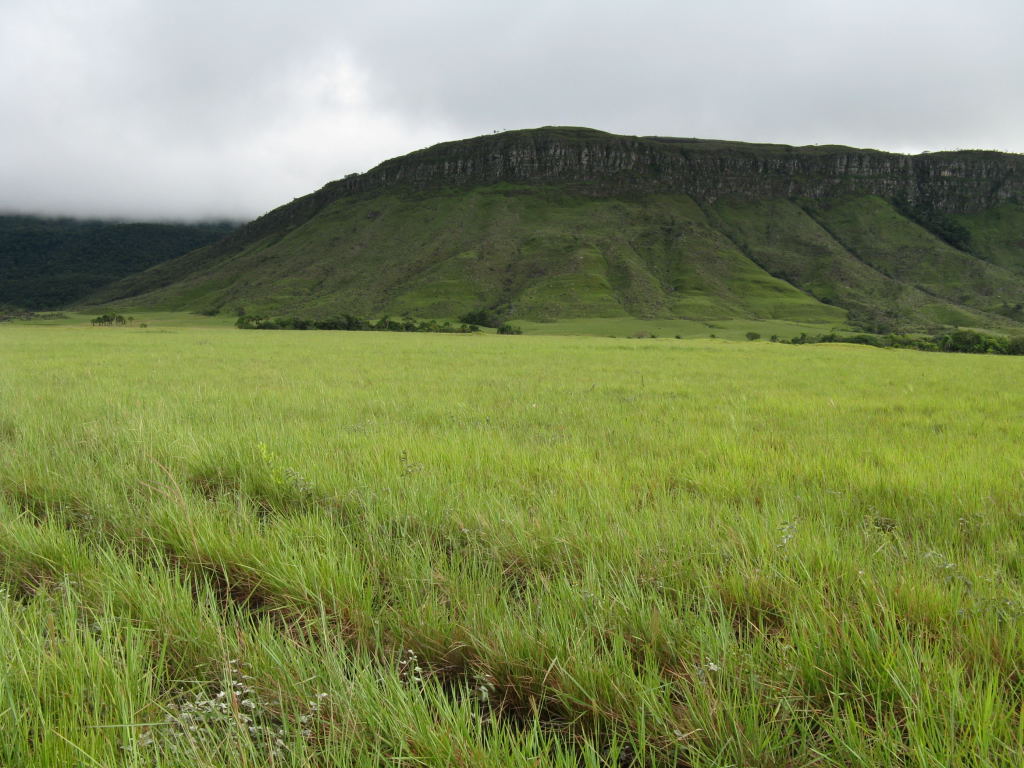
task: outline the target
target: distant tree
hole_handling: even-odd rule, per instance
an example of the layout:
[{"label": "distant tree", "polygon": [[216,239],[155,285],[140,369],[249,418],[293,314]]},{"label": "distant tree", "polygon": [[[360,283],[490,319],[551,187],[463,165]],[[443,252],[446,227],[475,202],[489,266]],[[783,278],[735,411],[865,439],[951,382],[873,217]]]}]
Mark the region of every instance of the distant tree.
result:
[{"label": "distant tree", "polygon": [[460,322],[469,325],[475,325],[487,327],[497,327],[501,325],[500,321],[492,311],[487,309],[482,309],[467,313],[458,318]]},{"label": "distant tree", "polygon": [[113,313],[106,313],[90,320],[93,326],[99,325],[110,326],[115,324],[120,325],[125,325],[127,321],[125,317],[119,314]]},{"label": "distant tree", "polygon": [[745,335],[748,341],[760,340],[761,336],[758,332],[748,331]]},{"label": "distant tree", "polygon": [[964,330],[958,330],[943,336],[939,343],[939,348],[946,352],[985,353],[988,347],[987,340],[983,335],[974,331]]}]

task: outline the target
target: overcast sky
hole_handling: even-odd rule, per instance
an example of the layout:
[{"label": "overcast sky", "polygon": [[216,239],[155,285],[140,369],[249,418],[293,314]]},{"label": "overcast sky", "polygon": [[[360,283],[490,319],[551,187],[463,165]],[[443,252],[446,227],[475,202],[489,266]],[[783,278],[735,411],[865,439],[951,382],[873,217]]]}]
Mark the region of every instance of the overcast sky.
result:
[{"label": "overcast sky", "polygon": [[0,0],[0,211],[160,218],[253,217],[342,176],[433,143],[506,129],[556,125],[582,125],[622,134],[685,136],[799,144],[836,143],[906,152],[981,147],[1024,153],[1024,0],[660,0],[432,1],[200,0]]}]

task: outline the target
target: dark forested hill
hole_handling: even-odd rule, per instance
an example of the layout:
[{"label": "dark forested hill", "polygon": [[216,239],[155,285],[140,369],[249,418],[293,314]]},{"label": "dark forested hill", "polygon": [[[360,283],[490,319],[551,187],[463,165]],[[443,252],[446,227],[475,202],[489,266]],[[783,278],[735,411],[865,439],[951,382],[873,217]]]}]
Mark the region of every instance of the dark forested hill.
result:
[{"label": "dark forested hill", "polygon": [[61,308],[75,302],[114,281],[214,242],[231,232],[236,225],[228,223],[134,223],[8,215],[0,217],[0,303],[32,310]]}]

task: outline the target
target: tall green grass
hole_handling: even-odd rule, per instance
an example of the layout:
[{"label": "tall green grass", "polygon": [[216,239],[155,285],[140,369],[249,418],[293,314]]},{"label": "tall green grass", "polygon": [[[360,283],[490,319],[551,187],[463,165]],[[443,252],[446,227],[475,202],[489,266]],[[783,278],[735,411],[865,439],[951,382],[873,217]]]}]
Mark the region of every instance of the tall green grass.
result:
[{"label": "tall green grass", "polygon": [[1022,360],[823,345],[814,347],[705,341],[281,332],[250,334],[215,327],[167,331],[0,326],[0,638],[0,763],[21,766],[363,765],[1017,766],[1024,743],[1022,555]]}]

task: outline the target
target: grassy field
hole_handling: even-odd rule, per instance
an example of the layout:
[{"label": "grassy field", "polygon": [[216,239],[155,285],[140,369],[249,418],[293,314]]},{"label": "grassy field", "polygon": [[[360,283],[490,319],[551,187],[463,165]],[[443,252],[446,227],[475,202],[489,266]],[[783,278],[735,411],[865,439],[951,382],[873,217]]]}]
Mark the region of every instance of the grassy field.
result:
[{"label": "grassy field", "polygon": [[1024,359],[822,345],[794,346],[734,341],[239,331],[210,322],[206,327],[95,328],[78,325],[0,324],[0,764],[12,766],[895,766],[1019,766],[1024,743],[1024,556],[1021,551]]}]

